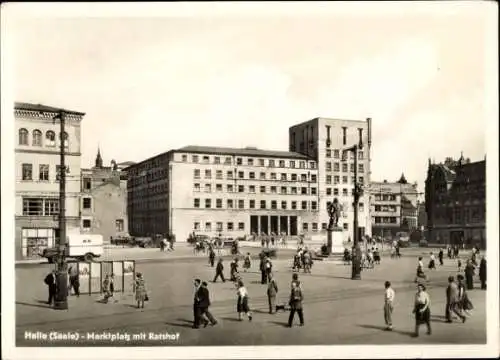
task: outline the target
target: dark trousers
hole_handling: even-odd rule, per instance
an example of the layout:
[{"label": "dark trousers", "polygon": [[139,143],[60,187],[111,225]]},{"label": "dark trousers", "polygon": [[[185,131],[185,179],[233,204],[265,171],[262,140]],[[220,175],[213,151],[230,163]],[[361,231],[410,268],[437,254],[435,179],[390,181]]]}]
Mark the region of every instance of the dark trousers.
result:
[{"label": "dark trousers", "polygon": [[419,334],[419,329],[421,324],[426,324],[427,329],[427,333],[430,334],[431,334],[431,327],[430,320],[428,319],[420,323],[417,319],[415,326],[415,335],[418,336]]},{"label": "dark trousers", "polygon": [[473,277],[471,276],[466,276],[466,286],[468,290],[472,290],[473,288]]},{"label": "dark trousers", "polygon": [[444,264],[443,259],[443,257],[439,257],[439,261],[441,266]]},{"label": "dark trousers", "polygon": [[487,286],[486,288],[486,281],[485,279],[481,279],[481,288],[482,290],[486,290]]},{"label": "dark trousers", "polygon": [[265,270],[261,270],[261,284],[266,284],[267,282],[267,272]]},{"label": "dark trousers", "polygon": [[214,258],[210,258],[209,261],[209,262],[212,268],[213,266],[214,268],[214,263],[215,259]]},{"label": "dark trousers", "polygon": [[300,323],[302,325],[304,325],[303,309],[299,309],[291,308],[289,317],[288,322],[288,326],[292,326],[293,321],[294,319],[295,313],[297,313],[299,317]]},{"label": "dark trousers", "polygon": [[76,296],[79,296],[80,294],[79,289],[80,285],[78,277],[70,277],[70,291],[72,287],[74,291]]},{"label": "dark trousers", "polygon": [[49,296],[48,300],[48,304],[52,304],[52,303],[55,299],[56,289],[56,285],[54,284],[50,284],[52,285],[48,285]]},{"label": "dark trousers", "polygon": [[193,304],[193,315],[194,319],[193,323],[193,327],[199,327],[201,315],[200,309],[197,304]]},{"label": "dark trousers", "polygon": [[209,310],[207,306],[206,308],[200,308],[199,311],[199,321],[203,320],[207,321],[204,318],[206,317],[211,324],[216,324],[217,322],[216,320]]},{"label": "dark trousers", "polygon": [[224,283],[225,281],[224,274],[221,272],[216,272],[216,274],[213,280],[214,284],[220,276],[220,278],[221,278]]},{"label": "dark trousers", "polygon": [[458,304],[455,302],[451,303],[447,303],[446,306],[446,314],[445,314],[447,322],[448,321],[452,321],[452,313],[455,313],[458,317],[462,319],[463,317],[463,316],[460,311]]}]

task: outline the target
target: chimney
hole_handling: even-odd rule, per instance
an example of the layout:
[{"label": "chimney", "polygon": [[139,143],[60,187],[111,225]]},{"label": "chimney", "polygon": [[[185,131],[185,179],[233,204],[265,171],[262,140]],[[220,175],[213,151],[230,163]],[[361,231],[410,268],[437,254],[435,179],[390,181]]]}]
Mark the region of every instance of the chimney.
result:
[{"label": "chimney", "polygon": [[367,118],[367,123],[368,141],[368,147],[371,147],[372,137],[372,120],[371,118]]}]

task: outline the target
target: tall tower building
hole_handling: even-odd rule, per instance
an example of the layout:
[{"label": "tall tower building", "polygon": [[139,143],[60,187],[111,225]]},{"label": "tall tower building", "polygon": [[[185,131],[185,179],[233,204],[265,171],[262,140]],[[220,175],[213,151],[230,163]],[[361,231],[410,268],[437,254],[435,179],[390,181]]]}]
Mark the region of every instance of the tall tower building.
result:
[{"label": "tall tower building", "polygon": [[316,118],[296,125],[289,128],[289,151],[303,154],[317,161],[318,171],[319,221],[324,228],[328,222],[327,203],[337,198],[344,208],[338,225],[343,227],[345,240],[353,239],[353,215],[354,163],[353,153],[349,153],[346,161],[342,161],[342,150],[357,144],[362,140],[363,148],[358,153],[358,180],[366,191],[359,200],[359,226],[361,235],[371,235],[370,196],[368,192],[368,184],[370,184],[371,142],[371,119],[361,120],[346,120],[323,118]]}]

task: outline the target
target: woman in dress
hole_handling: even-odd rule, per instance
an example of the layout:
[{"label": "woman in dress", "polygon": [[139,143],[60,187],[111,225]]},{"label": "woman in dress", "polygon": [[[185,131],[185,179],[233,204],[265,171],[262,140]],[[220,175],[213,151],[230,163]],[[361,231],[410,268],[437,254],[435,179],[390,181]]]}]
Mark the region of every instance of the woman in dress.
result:
[{"label": "woman in dress", "polygon": [[136,275],[135,286],[135,290],[136,294],[135,298],[137,302],[137,308],[144,308],[144,304],[146,300],[147,296],[145,281],[141,273],[137,273]]},{"label": "woman in dress", "polygon": [[467,290],[472,290],[474,286],[473,285],[473,279],[475,271],[475,267],[470,260],[467,260],[466,265],[464,270],[465,274],[466,286]]},{"label": "woman in dress", "polygon": [[[458,296],[458,301],[460,308],[462,311],[462,315],[467,315],[469,316],[471,315],[470,311],[473,310],[473,305],[468,296],[464,282],[464,276],[460,273],[457,277],[458,282],[457,286],[459,295]],[[464,323],[466,320],[465,316],[461,319]]]},{"label": "woman in dress", "polygon": [[238,270],[238,266],[239,266],[238,262],[238,258],[236,258],[231,262],[230,267],[230,280],[233,281],[237,281],[238,276],[239,278]]},{"label": "woman in dress", "polygon": [[245,272],[251,268],[251,260],[250,253],[246,253],[248,254],[246,255],[244,261],[244,265],[243,267]]},{"label": "woman in dress", "polygon": [[435,271],[436,267],[435,261],[435,257],[432,251],[430,254],[430,259],[428,267],[430,269],[434,269]]},{"label": "woman in dress", "polygon": [[424,284],[417,284],[417,292],[415,298],[415,302],[413,312],[415,315],[416,324],[415,325],[415,332],[414,336],[419,337],[419,328],[421,324],[426,324],[427,328],[427,334],[429,335],[431,334],[430,315],[431,317],[430,306],[430,298],[427,292]]},{"label": "woman in dress", "polygon": [[245,314],[248,316],[249,321],[252,321],[252,315],[249,308],[249,301],[248,292],[244,285],[243,281],[239,280],[238,282],[237,297],[237,309],[238,317],[239,321],[242,321],[242,315]]},{"label": "woman in dress", "polygon": [[416,283],[421,279],[427,280],[427,277],[425,273],[424,272],[424,266],[422,260],[424,258],[420,257],[418,259],[417,272],[415,280],[415,284]]}]

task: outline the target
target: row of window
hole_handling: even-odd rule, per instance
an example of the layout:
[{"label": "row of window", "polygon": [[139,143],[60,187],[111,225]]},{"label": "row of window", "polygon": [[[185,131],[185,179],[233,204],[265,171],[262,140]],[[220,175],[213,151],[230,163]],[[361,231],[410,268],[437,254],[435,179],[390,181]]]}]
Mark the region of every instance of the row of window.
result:
[{"label": "row of window", "polygon": [[[256,200],[250,199],[251,200],[238,199],[240,200],[226,199],[226,209],[246,209],[246,203],[248,200],[248,209],[256,209]],[[223,209],[223,199],[215,199],[215,204],[213,204],[212,199],[207,198],[204,199],[203,208],[208,209],[214,208],[219,209]],[[318,205],[317,201],[301,201],[300,206],[301,210],[310,210],[314,211],[318,210]],[[297,210],[299,201],[290,201],[290,208],[288,208],[288,201],[280,201],[281,208],[279,209],[288,210],[286,209]],[[259,209],[268,209],[268,200],[260,200],[259,205]],[[269,203],[269,209],[278,209],[278,200],[271,200]],[[202,208],[201,198],[195,198],[193,204],[194,208]]]},{"label": "row of window", "polygon": [[[304,173],[299,175],[300,174],[293,174],[281,173],[279,179],[281,181],[290,181],[313,182],[313,183],[317,182],[317,174],[308,174]],[[248,177],[245,177],[245,171],[238,171],[236,174],[236,171],[226,171],[226,180],[234,180],[235,178],[245,180],[256,180],[257,178],[255,172],[248,172]],[[278,179],[277,173],[270,173],[270,178],[268,179],[265,172],[260,172],[259,176],[259,180],[279,180]],[[204,179],[212,179],[212,170],[206,169],[204,172]],[[220,180],[224,179],[222,170],[216,170],[215,174],[215,178]],[[194,169],[194,179],[201,179],[201,169]]]},{"label": "row of window", "polygon": [[[237,157],[236,160],[235,165],[244,166],[242,165],[253,166],[259,166],[263,167],[266,166],[270,167],[291,168],[296,168],[297,164],[295,160],[289,160],[287,165],[287,161],[283,160],[267,159],[262,159],[246,158],[246,163],[242,157]],[[195,163],[216,164],[232,165],[232,157],[230,156],[225,157],[223,163],[220,156],[213,156],[213,162],[211,162],[211,156],[207,155],[201,156],[201,160],[199,155],[191,155],[191,162]],[[298,168],[305,169],[309,162],[309,169],[315,169],[317,164],[313,161],[305,162],[307,161],[298,161]],[[182,158],[182,162],[188,162],[188,155],[183,153]]]},{"label": "row of window", "polygon": [[[325,179],[325,183],[328,185],[335,184],[340,184],[341,177],[336,175],[336,176],[327,175]],[[342,183],[345,184],[349,183],[349,177],[347,176],[342,176]],[[360,184],[364,184],[364,178],[365,177],[362,176],[358,177],[358,183]],[[352,176],[350,180],[353,185],[355,181],[355,176]]]},{"label": "row of window", "polygon": [[[339,149],[326,149],[326,151],[325,155],[327,158],[331,158],[333,153],[333,158],[335,159],[339,159],[341,158]],[[358,159],[363,161],[364,155],[363,151],[358,151]],[[349,158],[352,159],[354,158],[354,154],[353,152],[349,152]]]},{"label": "row of window", "polygon": [[[227,230],[228,231],[235,231],[235,224],[232,222],[226,222],[226,229],[224,229],[224,222],[215,222],[215,231],[220,232]],[[193,231],[205,231],[209,232],[214,231],[212,226],[212,222],[205,222],[203,230],[201,226],[201,222],[193,222]],[[245,222],[238,222],[237,227],[237,231],[245,231]],[[310,227],[312,231],[318,231],[318,223],[313,222]],[[309,231],[309,223],[303,223],[302,226],[303,231]],[[321,223],[321,230],[327,230],[327,223]],[[349,224],[344,222],[343,226],[344,230],[349,230]]]},{"label": "row of window", "polygon": [[[317,195],[318,192],[316,187],[299,187],[290,187],[290,191],[288,193],[288,187],[282,186],[284,187],[280,187],[280,194],[287,194],[296,195],[300,193],[302,195]],[[235,186],[232,184],[226,184],[226,192],[233,193],[231,192],[246,193],[247,189],[249,193],[256,193],[257,186],[253,185],[246,186],[244,185],[239,185]],[[268,193],[267,191],[269,188],[269,193],[274,194],[278,193],[278,186],[259,186],[259,192],[262,194]],[[203,190],[207,193],[211,193],[213,189],[211,184],[205,184]],[[223,192],[223,184],[215,184],[215,192]],[[201,192],[201,187],[200,183],[194,183],[194,192]]]},{"label": "row of window", "polygon": [[53,216],[59,214],[59,198],[23,198],[23,215],[28,216]]},{"label": "row of window", "polygon": [[[327,161],[325,164],[325,171],[329,171],[340,172],[341,168],[340,163],[338,162],[331,162]],[[349,164],[345,163],[342,163],[342,172],[346,172],[350,171],[350,172],[354,173],[355,169],[355,165],[353,163]],[[364,170],[364,164],[358,164],[358,172],[363,174]]]},{"label": "row of window", "polygon": [[485,212],[484,207],[478,206],[473,206],[471,207],[442,208],[436,208],[434,211],[434,217],[435,223],[457,224],[472,223],[477,223],[485,221]]},{"label": "row of window", "polygon": [[[44,145],[44,139],[41,131],[37,129],[32,131],[32,146],[36,146],[41,147]],[[29,145],[29,131],[24,128],[20,128],[18,135],[18,141],[19,145]],[[56,147],[56,135],[54,131],[48,130],[45,135],[45,146],[50,147]],[[68,147],[68,133],[64,132],[65,147]],[[59,135],[59,139],[61,139],[61,135]]]},{"label": "row of window", "polygon": [[397,212],[397,206],[393,205],[375,205],[375,211],[378,212]]},{"label": "row of window", "polygon": [[397,222],[397,218],[399,217],[393,216],[388,216],[386,217],[375,217],[375,223],[378,224],[396,224]]},{"label": "row of window", "polygon": [[377,201],[396,201],[397,197],[396,195],[384,194],[378,194],[374,195],[374,200]]},{"label": "row of window", "polygon": [[[50,168],[49,164],[40,164],[38,170],[38,177],[34,176],[33,171],[33,164],[22,163],[22,181],[32,181],[38,179],[38,181],[50,181]],[[60,165],[55,165],[55,181],[59,181],[61,170]],[[69,173],[69,168],[70,167],[66,166],[66,173]]]}]

